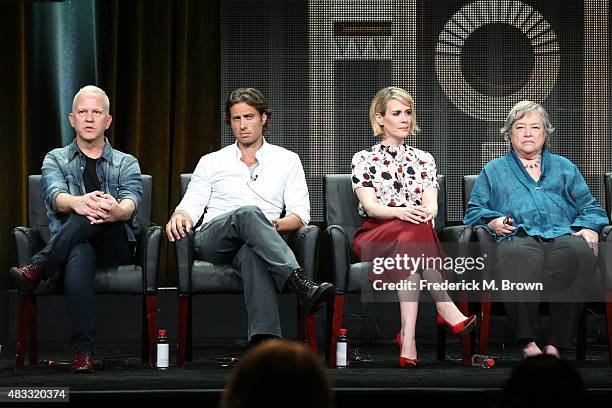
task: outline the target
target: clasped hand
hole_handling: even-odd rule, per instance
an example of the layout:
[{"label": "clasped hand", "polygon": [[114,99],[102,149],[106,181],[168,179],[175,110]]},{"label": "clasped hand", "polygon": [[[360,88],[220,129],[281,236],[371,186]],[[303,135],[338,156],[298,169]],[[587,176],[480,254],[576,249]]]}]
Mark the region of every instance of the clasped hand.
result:
[{"label": "clasped hand", "polygon": [[76,213],[86,216],[91,223],[92,224],[110,223],[118,220],[120,216],[120,209],[119,204],[113,196],[99,191],[93,191],[80,197],[74,209]]},{"label": "clasped hand", "polygon": [[410,222],[416,224],[424,223],[429,221],[433,219],[433,212],[421,205],[417,206],[396,207],[396,217],[402,220]]}]

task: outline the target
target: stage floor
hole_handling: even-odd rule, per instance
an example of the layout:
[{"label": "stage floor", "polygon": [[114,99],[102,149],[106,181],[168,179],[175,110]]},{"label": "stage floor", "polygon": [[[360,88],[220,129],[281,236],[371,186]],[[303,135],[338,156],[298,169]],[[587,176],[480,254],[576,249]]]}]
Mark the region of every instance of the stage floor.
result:
[{"label": "stage floor", "polygon": [[[178,398],[216,401],[232,368],[226,364],[230,357],[242,358],[248,349],[245,343],[231,339],[205,339],[195,341],[194,360],[183,369],[172,367],[165,371],[152,369],[141,363],[138,350],[132,345],[118,345],[100,344],[97,351],[94,374],[74,375],[69,373],[71,355],[66,345],[40,345],[39,361],[54,361],[51,365],[26,366],[22,372],[14,372],[14,349],[4,347],[0,361],[0,387],[70,387],[71,399],[104,398],[108,399],[155,398],[158,402],[165,398]],[[449,344],[447,348],[447,361],[436,362],[434,344],[419,344],[419,357],[421,364],[418,369],[400,369],[398,365],[398,349],[391,341],[350,345],[350,367],[346,369],[329,369],[339,407],[353,398],[363,402],[364,397],[384,394],[390,399],[399,394],[410,394],[414,397],[431,398],[432,394],[449,397],[459,394],[477,394],[483,403],[492,401],[510,375],[511,369],[521,360],[518,348],[492,343],[490,353],[496,360],[495,368],[487,369],[461,366],[459,344]],[[587,388],[592,395],[609,398],[612,394],[612,365],[608,364],[607,348],[602,345],[588,345],[586,361],[576,362],[574,353],[570,351],[564,355],[582,375]],[[171,362],[175,363],[175,355],[171,354]]]}]

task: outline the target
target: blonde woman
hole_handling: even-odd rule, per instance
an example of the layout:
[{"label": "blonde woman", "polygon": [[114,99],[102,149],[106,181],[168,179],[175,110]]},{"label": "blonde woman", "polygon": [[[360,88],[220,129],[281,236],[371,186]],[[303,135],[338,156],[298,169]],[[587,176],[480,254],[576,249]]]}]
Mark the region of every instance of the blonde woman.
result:
[{"label": "blonde woman", "polygon": [[[359,213],[366,218],[361,228],[354,234],[354,252],[364,261],[370,261],[376,257],[394,257],[413,243],[425,249],[429,257],[445,257],[434,229],[433,221],[437,213],[437,198],[438,188],[435,162],[431,154],[406,144],[404,139],[418,131],[414,100],[405,90],[395,87],[388,87],[379,91],[371,102],[369,114],[374,135],[381,138],[379,143],[354,155],[352,161],[352,178],[353,188],[360,202]],[[418,362],[415,335],[415,331],[418,308],[418,283],[416,289],[407,293],[399,292],[401,319],[401,329],[397,335],[396,340],[400,348],[400,367],[418,367]],[[445,292],[432,292],[438,313],[437,322],[450,328],[454,334],[468,334],[476,325],[475,316],[466,317],[458,309]],[[370,271],[370,280],[379,279],[396,282],[401,278],[416,282],[423,278],[429,281],[442,281],[440,271],[428,269],[404,276],[392,270],[376,276]]]}]

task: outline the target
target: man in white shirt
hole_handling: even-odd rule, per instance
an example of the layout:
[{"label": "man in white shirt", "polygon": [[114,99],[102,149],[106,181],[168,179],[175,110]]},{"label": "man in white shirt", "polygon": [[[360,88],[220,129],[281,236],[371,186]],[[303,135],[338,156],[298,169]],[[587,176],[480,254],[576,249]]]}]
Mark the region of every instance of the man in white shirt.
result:
[{"label": "man in white shirt", "polygon": [[166,225],[166,235],[171,242],[182,238],[203,216],[202,223],[196,230],[194,244],[198,257],[213,263],[231,262],[240,269],[249,321],[249,337],[254,344],[262,339],[281,336],[279,312],[276,302],[269,302],[287,285],[296,295],[305,314],[313,313],[333,295],[333,286],[328,283],[316,284],[305,276],[294,255],[278,232],[297,230],[310,222],[309,196],[303,169],[298,155],[281,147],[267,143],[263,136],[271,116],[269,105],[261,92],[253,88],[242,88],[232,92],[226,101],[225,118],[236,138],[236,143],[202,157],[195,170],[185,195]]}]

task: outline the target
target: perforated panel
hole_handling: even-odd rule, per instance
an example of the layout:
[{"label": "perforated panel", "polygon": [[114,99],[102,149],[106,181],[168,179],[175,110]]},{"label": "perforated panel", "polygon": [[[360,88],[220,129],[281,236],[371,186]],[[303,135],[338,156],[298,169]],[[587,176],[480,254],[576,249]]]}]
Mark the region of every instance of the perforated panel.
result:
[{"label": "perforated panel", "polygon": [[[478,173],[486,162],[506,152],[507,147],[499,132],[503,119],[514,103],[526,98],[542,103],[549,113],[556,130],[552,137],[551,150],[567,157],[579,166],[597,199],[603,204],[603,172],[612,170],[609,141],[609,55],[608,2],[488,0],[470,1],[297,0],[293,1],[251,0],[221,1],[221,104],[233,88],[248,86],[260,88],[268,97],[274,110],[268,140],[299,153],[304,166],[311,195],[312,217],[315,222],[323,218],[322,176],[328,173],[349,173],[352,154],[377,142],[369,128],[368,109],[370,101],[378,89],[391,85],[403,87],[415,97],[418,122],[423,131],[408,142],[432,153],[438,163],[438,172],[447,176],[448,217],[450,221],[461,221],[461,176]],[[223,146],[235,140],[226,125],[221,136]]]}]

